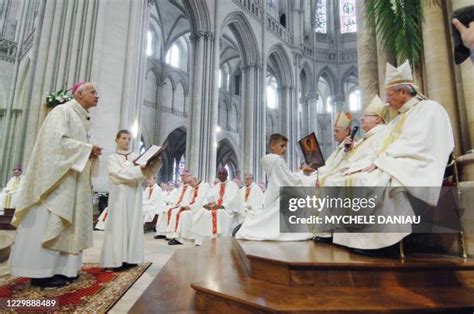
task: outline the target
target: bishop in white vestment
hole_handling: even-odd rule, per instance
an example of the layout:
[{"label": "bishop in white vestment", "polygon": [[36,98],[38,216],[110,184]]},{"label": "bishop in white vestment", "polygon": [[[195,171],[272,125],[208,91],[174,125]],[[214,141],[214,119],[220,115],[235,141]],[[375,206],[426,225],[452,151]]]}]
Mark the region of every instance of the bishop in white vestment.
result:
[{"label": "bishop in white vestment", "polygon": [[[387,215],[395,213],[399,215],[413,216],[414,212],[408,199],[408,194],[430,205],[434,206],[438,203],[439,189],[429,189],[425,187],[441,187],[444,173],[450,154],[454,147],[454,140],[450,120],[446,111],[439,103],[427,99],[417,92],[408,60],[397,69],[388,64],[386,83],[387,101],[392,109],[397,110],[399,114],[387,125],[387,134],[378,150],[378,155],[371,165],[360,172],[349,175],[348,186],[373,186],[385,188],[385,196],[382,205],[376,209],[378,214]],[[411,232],[411,227],[395,232],[391,231],[392,226],[387,225],[385,233],[334,233],[333,243],[354,248],[370,250],[383,248],[396,244]]]},{"label": "bishop in white vestment", "polygon": [[344,113],[339,112],[336,117],[333,129],[333,135],[336,142],[338,146],[336,148],[325,161],[325,165],[319,168],[317,175],[321,177],[339,165],[346,153],[346,151],[344,148],[344,140],[350,135],[351,129],[352,118],[352,114],[348,112]]},{"label": "bishop in white vestment", "polygon": [[364,131],[362,138],[354,143],[349,137],[343,142],[349,144],[349,148],[344,156],[338,166],[334,168],[318,179],[321,185],[328,185],[327,182],[331,180],[331,186],[344,186],[349,174],[359,172],[371,165],[376,158],[379,149],[387,134],[387,128],[385,121],[388,112],[387,107],[376,94],[365,109],[361,118],[361,126]]},{"label": "bishop in white vestment", "polygon": [[29,162],[24,181],[20,187],[17,208],[12,223],[18,230],[9,261],[11,275],[35,278],[31,284],[42,286],[61,286],[67,283],[64,278],[56,276],[76,277],[82,263],[82,251],[92,246],[92,208],[91,173],[97,164],[96,159],[101,153],[102,148],[89,142],[91,138],[88,109],[97,105],[98,99],[97,93],[92,83],[81,83],[75,85],[73,92],[75,99],[54,108],[46,117],[38,134]]},{"label": "bishop in white vestment", "polygon": [[237,224],[237,215],[242,206],[238,187],[236,183],[227,179],[228,175],[227,169],[223,168],[218,171],[218,177],[219,181],[210,191],[207,204],[200,208],[193,217],[193,223],[192,231],[194,235],[196,244],[200,246],[205,238],[213,238],[222,235],[226,236],[231,234],[233,229]]}]

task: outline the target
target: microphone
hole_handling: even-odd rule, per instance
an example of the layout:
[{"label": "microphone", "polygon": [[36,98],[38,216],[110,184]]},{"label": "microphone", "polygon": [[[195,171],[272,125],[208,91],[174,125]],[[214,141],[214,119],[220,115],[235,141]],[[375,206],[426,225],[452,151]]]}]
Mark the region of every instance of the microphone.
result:
[{"label": "microphone", "polygon": [[[359,128],[358,126],[354,126],[354,128],[352,129],[350,137],[352,141],[354,138],[356,133],[358,132]],[[349,144],[345,144],[345,148],[347,149],[351,146]]]}]

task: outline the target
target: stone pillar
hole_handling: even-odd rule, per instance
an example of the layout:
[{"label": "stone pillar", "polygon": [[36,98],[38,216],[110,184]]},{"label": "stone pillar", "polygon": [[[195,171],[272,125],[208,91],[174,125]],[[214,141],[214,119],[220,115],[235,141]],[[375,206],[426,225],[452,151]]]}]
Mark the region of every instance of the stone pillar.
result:
[{"label": "stone pillar", "polygon": [[374,32],[369,32],[366,22],[366,15],[365,0],[357,0],[357,25],[357,44],[358,66],[358,71],[359,85],[361,89],[361,98],[362,104],[367,104],[373,96],[379,93],[378,60],[377,46],[376,37]]},{"label": "stone pillar", "polygon": [[[104,160],[107,155],[115,150],[114,134],[121,128],[131,128],[133,123],[138,121],[138,109],[142,102],[144,54],[144,38],[148,24],[148,9],[146,0],[133,1],[119,0],[115,2],[92,0],[88,1],[41,1],[34,33],[24,35],[32,40],[32,47],[22,59],[19,71],[27,68],[28,72],[17,77],[14,83],[14,92],[12,103],[22,111],[17,132],[10,125],[8,138],[12,137],[13,146],[3,150],[15,154],[10,154],[6,164],[18,163],[23,159],[23,165],[27,164],[37,133],[45,113],[43,104],[47,95],[62,88],[70,88],[77,80],[94,81],[101,97],[97,109],[91,109],[91,122],[94,142],[104,147]],[[99,190],[108,190],[106,163],[102,162],[98,181],[94,179],[94,189]],[[19,53],[28,48],[20,47]],[[22,19],[21,25],[29,22]]]},{"label": "stone pillar", "polygon": [[241,68],[243,76],[243,86],[242,90],[243,94],[242,99],[242,112],[241,157],[241,170],[245,173],[250,173],[255,174],[262,156],[258,154],[258,147],[261,141],[261,137],[257,136],[259,123],[262,123],[262,117],[259,112],[258,89],[259,75],[261,70],[259,65],[252,65],[248,66],[244,66]]},{"label": "stone pillar", "polygon": [[343,95],[336,95],[332,97],[333,109],[333,113],[336,114],[338,113],[336,112],[343,112],[347,111],[345,99],[345,96]]},{"label": "stone pillar", "polygon": [[254,142],[255,146],[254,154],[254,174],[256,182],[264,182],[266,178],[261,166],[260,160],[266,153],[267,142],[266,135],[266,112],[267,108],[265,91],[266,87],[267,59],[267,45],[266,41],[267,31],[266,23],[267,5],[262,5],[263,10],[260,22],[261,28],[260,38],[261,45],[260,49],[261,53],[261,66],[259,69],[259,77],[257,81],[258,86],[256,91],[257,101],[257,107],[255,108],[257,115],[256,135],[257,141]]},{"label": "stone pillar", "polygon": [[448,44],[450,32],[447,28],[447,21],[444,20],[442,8],[436,5],[425,5],[423,9],[425,17],[425,22],[423,25],[423,31],[424,53],[424,57],[425,75],[424,79],[426,88],[425,92],[428,97],[442,104],[449,114],[455,139],[456,146],[455,151],[458,156],[461,152],[460,132],[455,88],[453,68],[454,64],[450,54]]},{"label": "stone pillar", "polygon": [[219,57],[215,55],[215,37],[213,33],[200,31],[191,36],[193,56],[193,70],[191,78],[191,103],[189,115],[189,128],[187,133],[186,154],[187,167],[191,170],[193,174],[205,181],[213,182],[215,175],[216,153],[216,133],[215,129],[217,120],[216,114],[218,109],[214,97],[214,91],[218,91],[217,84],[218,66],[216,69],[215,59]]},{"label": "stone pillar", "polygon": [[[120,0],[111,2],[97,1],[97,22],[91,26],[95,32],[95,39],[93,43],[94,54],[89,62],[85,64],[90,70],[90,80],[96,83],[100,98],[98,107],[91,112],[91,121],[93,136],[96,142],[104,147],[104,157],[109,153],[114,152],[116,148],[114,140],[116,132],[120,129],[131,129],[138,126],[138,137],[133,144],[136,150],[139,143],[140,109],[143,104],[143,91],[145,76],[145,37],[148,26],[149,7],[146,0],[132,1]],[[104,190],[108,189],[107,171],[105,158],[102,159],[100,174],[94,182],[94,189]],[[81,79],[83,75],[78,75],[77,79]]]},{"label": "stone pillar", "polygon": [[308,108],[308,117],[309,121],[308,128],[308,133],[315,132],[315,134],[318,134],[317,130],[318,130],[317,108],[317,103],[319,98],[319,94],[316,92],[312,92],[307,96]]},{"label": "stone pillar", "polygon": [[297,133],[296,131],[295,124],[297,127],[297,119],[295,115],[297,111],[292,101],[294,87],[285,85],[278,88],[280,108],[281,133],[289,138],[289,145],[287,151],[287,158],[288,164],[290,168],[294,166],[296,153],[293,148],[296,141],[296,137]]}]

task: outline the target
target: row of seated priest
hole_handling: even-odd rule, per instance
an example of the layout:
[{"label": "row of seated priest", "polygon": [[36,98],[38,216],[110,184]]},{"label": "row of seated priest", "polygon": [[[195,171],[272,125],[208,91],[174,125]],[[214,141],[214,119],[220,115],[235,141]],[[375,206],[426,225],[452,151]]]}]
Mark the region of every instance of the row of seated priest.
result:
[{"label": "row of seated priest", "polygon": [[[228,180],[228,171],[223,167],[218,173],[218,178],[213,185],[201,181],[186,170],[180,173],[181,185],[177,188],[169,184],[157,184],[154,178],[148,179],[143,194],[143,216],[145,224],[157,221],[155,227],[156,232],[155,239],[168,239],[168,244],[173,245],[181,244],[185,241],[193,241],[199,246],[204,239],[216,237],[222,235],[230,235],[235,227],[243,222],[246,217],[255,215],[261,211],[263,206],[263,190],[261,186],[255,183],[253,175],[245,174],[244,183],[240,185],[240,180]],[[99,230],[105,230],[107,222],[108,208],[106,208],[99,217],[95,228]]]}]

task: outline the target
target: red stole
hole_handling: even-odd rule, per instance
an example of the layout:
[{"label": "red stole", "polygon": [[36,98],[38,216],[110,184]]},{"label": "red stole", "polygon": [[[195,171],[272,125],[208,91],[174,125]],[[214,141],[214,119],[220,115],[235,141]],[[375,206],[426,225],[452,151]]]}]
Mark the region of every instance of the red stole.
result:
[{"label": "red stole", "polygon": [[[183,198],[187,188],[188,188],[188,185],[184,185],[186,186],[183,186],[183,189],[176,203],[177,204],[181,203],[181,202]],[[179,207],[177,206],[173,208],[170,208],[168,211],[168,218],[167,225],[169,225],[171,217],[172,211],[172,209]]]},{"label": "red stole", "polygon": [[[181,207],[177,215],[177,217],[175,227],[175,233],[177,230],[181,214],[183,212],[186,210],[184,207]],[[195,202],[198,195],[199,185],[199,183],[194,190],[193,198],[190,204],[191,205],[193,205]]]},{"label": "red stole", "polygon": [[218,208],[222,206],[223,201],[223,197],[225,193],[226,185],[226,183],[221,183],[219,194],[219,198],[217,202],[217,206],[216,206],[211,209],[212,223],[212,231],[215,236],[217,233],[217,212]]},{"label": "red stole", "polygon": [[248,198],[250,194],[251,190],[251,186],[247,186],[246,188],[244,202],[246,203],[248,200]]}]

